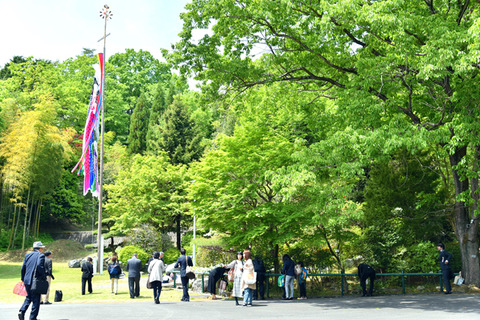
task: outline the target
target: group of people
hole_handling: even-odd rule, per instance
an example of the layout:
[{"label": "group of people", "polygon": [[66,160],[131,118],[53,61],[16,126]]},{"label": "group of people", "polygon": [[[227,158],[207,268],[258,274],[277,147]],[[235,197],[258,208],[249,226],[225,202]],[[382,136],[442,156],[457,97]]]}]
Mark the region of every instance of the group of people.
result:
[{"label": "group of people", "polygon": [[[229,272],[229,280],[233,281],[232,297],[234,297],[236,305],[240,305],[239,298],[243,298],[243,306],[252,306],[252,300],[260,295],[260,299],[264,300],[264,283],[266,270],[262,260],[257,257],[253,260],[249,250],[237,252],[237,259],[228,264],[215,268],[210,272],[208,290],[212,295],[213,299],[216,299],[216,284],[219,280],[224,278],[226,272]],[[27,309],[32,304],[30,319],[35,320],[39,312],[40,304],[52,304],[49,300],[50,286],[51,282],[54,278],[50,251],[43,252],[45,247],[42,242],[38,241],[33,243],[33,251],[26,254],[21,269],[21,280],[24,284],[27,295],[18,313],[18,319],[24,320]],[[284,255],[282,272],[285,276],[284,293],[284,299],[289,300],[293,299],[293,289],[294,279],[298,277],[300,292],[300,298],[306,299],[306,283],[307,271],[302,262],[295,263],[288,255]],[[154,252],[151,260],[148,265],[149,278],[148,282],[153,291],[154,303],[159,304],[162,287],[163,277],[166,267],[163,261],[163,252]],[[127,262],[126,267],[130,296],[133,300],[140,295],[140,280],[142,263],[135,252]],[[181,300],[187,302],[191,300],[188,291],[189,278],[188,268],[193,266],[192,259],[186,255],[186,250],[181,248],[180,255],[173,268],[179,268],[183,292]],[[439,251],[439,261],[447,295],[452,293],[450,281],[453,277],[451,266],[452,255],[446,251],[444,243],[440,243],[436,246]],[[358,274],[364,296],[371,296],[373,292],[375,276],[375,270],[367,264],[359,264],[358,269]],[[85,287],[88,283],[88,292],[92,294],[93,259],[89,256],[86,262],[81,265],[82,277],[82,295],[85,295]],[[118,294],[118,280],[122,272],[118,259],[115,255],[108,267],[108,271],[111,281],[111,293]],[[34,279],[43,279],[49,282],[48,290],[43,300],[41,295],[31,290]],[[370,286],[368,292],[366,288],[366,280],[370,279]]]},{"label": "group of people", "polygon": [[[237,252],[237,259],[227,265],[223,265],[212,269],[209,273],[208,290],[212,295],[213,300],[217,299],[216,294],[217,284],[218,280],[225,281],[225,273],[228,273],[228,280],[233,281],[232,297],[234,297],[236,305],[248,306],[252,306],[252,300],[260,298],[261,300],[265,299],[265,292],[264,287],[266,270],[263,261],[258,257],[252,260],[251,253],[249,250]],[[286,278],[284,289],[284,299],[289,300],[293,300],[293,291],[294,279],[298,276],[300,292],[300,299],[306,299],[306,282],[307,272],[302,262],[295,263],[287,254],[282,257],[284,263],[282,271]],[[248,281],[248,277],[255,272],[256,281]],[[243,304],[238,303],[240,298],[243,298]]]},{"label": "group of people", "polygon": [[302,262],[295,263],[288,254],[284,254],[282,258],[283,264],[282,273],[285,277],[284,286],[283,285],[284,293],[281,299],[288,300],[293,300],[294,294],[294,281],[298,276],[298,282],[300,294],[298,299],[307,299],[306,292],[306,280],[308,273],[304,266]]}]

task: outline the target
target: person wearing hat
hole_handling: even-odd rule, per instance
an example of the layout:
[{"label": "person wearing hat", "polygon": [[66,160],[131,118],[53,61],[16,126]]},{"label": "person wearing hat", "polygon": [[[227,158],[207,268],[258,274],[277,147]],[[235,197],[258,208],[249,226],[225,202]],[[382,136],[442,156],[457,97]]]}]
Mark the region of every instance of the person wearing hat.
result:
[{"label": "person wearing hat", "polygon": [[48,305],[52,303],[50,302],[49,301],[49,296],[51,284],[51,280],[54,279],[52,272],[52,263],[51,256],[52,252],[51,251],[47,251],[44,253],[45,257],[45,272],[48,283],[49,284],[47,293],[44,296],[43,302],[42,300],[40,304],[44,304]]},{"label": "person wearing hat", "polygon": [[46,277],[45,270],[45,257],[43,253],[44,248],[42,242],[38,241],[33,243],[33,251],[26,254],[21,270],[21,280],[24,282],[27,295],[23,304],[19,311],[18,316],[19,320],[24,320],[26,312],[31,303],[33,304],[30,315],[31,320],[37,319],[40,306],[41,295],[36,293],[32,292],[31,288],[34,276],[38,279],[43,279]]},{"label": "person wearing hat", "polygon": [[452,292],[450,281],[453,277],[453,273],[451,269],[450,264],[452,257],[450,253],[445,250],[445,246],[442,242],[437,245],[437,249],[440,251],[438,260],[439,260],[445,286],[446,291],[443,293],[447,294],[451,294]]}]

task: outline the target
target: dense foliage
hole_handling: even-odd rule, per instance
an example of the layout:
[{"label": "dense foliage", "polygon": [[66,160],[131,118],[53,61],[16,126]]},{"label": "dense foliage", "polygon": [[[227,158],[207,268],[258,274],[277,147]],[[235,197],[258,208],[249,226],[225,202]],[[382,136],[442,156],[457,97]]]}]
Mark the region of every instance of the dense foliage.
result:
[{"label": "dense foliage", "polygon": [[[103,223],[106,237],[128,235],[131,243],[149,251],[166,250],[168,262],[177,256],[167,232],[176,234],[176,247],[199,245],[197,262],[206,265],[233,260],[235,251],[248,248],[264,259],[268,267],[278,270],[281,254],[288,253],[315,270],[352,268],[346,261],[359,257],[381,271],[437,272],[435,243],[443,240],[455,255],[454,272],[461,268],[468,283],[480,284],[478,221],[478,162],[480,158],[478,84],[480,42],[477,36],[480,24],[478,3],[398,0],[374,1],[356,0],[314,1],[193,0],[182,15],[184,26],[179,43],[164,52],[170,66],[154,59],[149,52],[131,50],[113,55],[107,61],[105,186]],[[37,235],[43,222],[73,221],[79,223],[89,222],[92,198],[80,196],[80,179],[69,172],[78,157],[95,60],[90,53],[60,63],[16,57],[0,71],[0,97],[1,239],[8,239],[10,249],[19,246],[20,239]],[[195,76],[201,83],[202,92],[190,91],[183,76]],[[196,217],[197,239],[191,239],[192,218]],[[169,68],[180,70],[181,76],[173,74]],[[193,37],[203,31],[202,39]]]}]

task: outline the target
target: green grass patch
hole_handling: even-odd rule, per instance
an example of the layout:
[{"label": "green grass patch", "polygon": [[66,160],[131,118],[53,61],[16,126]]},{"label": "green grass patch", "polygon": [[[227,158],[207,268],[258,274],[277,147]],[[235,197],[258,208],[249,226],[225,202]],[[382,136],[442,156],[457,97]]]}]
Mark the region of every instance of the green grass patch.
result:
[{"label": "green grass patch", "polygon": [[[111,283],[107,271],[102,275],[95,275],[92,280],[93,292],[92,294],[81,295],[81,273],[80,268],[69,268],[66,262],[56,263],[54,259],[53,264],[53,274],[56,280],[52,280],[50,298],[53,303],[55,290],[62,290],[63,294],[63,301],[60,303],[84,303],[93,302],[97,303],[116,302],[126,302],[151,301],[153,304],[153,291],[145,287],[147,275],[142,276],[140,292],[140,297],[135,299],[130,299],[128,288],[128,278],[120,279],[119,286],[118,295],[111,294]],[[0,262],[0,303],[5,303],[20,304],[24,301],[24,297],[13,294],[13,289],[16,283],[20,281],[20,274],[22,263]],[[161,296],[161,301],[179,301],[183,291],[164,286]]]}]

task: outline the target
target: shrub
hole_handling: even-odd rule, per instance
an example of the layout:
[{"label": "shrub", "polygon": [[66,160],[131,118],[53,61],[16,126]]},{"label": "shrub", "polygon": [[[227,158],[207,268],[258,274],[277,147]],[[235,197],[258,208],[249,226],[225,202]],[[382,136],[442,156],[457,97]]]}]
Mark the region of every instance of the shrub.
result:
[{"label": "shrub", "polygon": [[[171,247],[164,252],[164,260],[165,264],[171,264],[177,261],[177,260],[180,255],[180,254],[179,250],[175,247]],[[188,252],[187,253],[188,255]]]},{"label": "shrub", "polygon": [[146,252],[142,249],[142,248],[134,246],[125,246],[120,252],[119,256],[119,260],[124,264],[126,264],[128,259],[132,257],[133,253],[137,253],[137,258],[141,260],[144,265],[148,260],[150,256],[151,255]]},{"label": "shrub", "polygon": [[404,257],[405,263],[405,272],[421,272],[423,273],[436,272],[440,269],[438,262],[438,251],[433,243],[429,242],[420,242],[409,247]]}]

